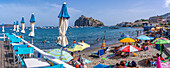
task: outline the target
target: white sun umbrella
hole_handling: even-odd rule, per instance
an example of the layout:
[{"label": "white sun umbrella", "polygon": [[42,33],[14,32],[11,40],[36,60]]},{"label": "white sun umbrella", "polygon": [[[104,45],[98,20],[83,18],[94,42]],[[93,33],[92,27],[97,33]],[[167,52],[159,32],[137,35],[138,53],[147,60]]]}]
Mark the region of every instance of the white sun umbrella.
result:
[{"label": "white sun umbrella", "polygon": [[29,34],[30,37],[32,37],[32,45],[33,43],[33,38],[35,35],[34,31],[35,21],[34,13],[33,12],[30,20],[30,22],[31,32]]},{"label": "white sun umbrella", "polygon": [[60,58],[62,61],[62,51],[63,47],[67,45],[68,44],[67,37],[65,36],[68,26],[68,20],[70,17],[68,13],[66,4],[65,1],[60,12],[59,17],[58,15],[59,19],[59,34],[60,36],[58,38],[58,42],[56,42],[62,46],[61,49],[61,53]]},{"label": "white sun umbrella", "polygon": [[4,32],[5,32],[4,28],[4,24],[2,24],[2,29],[4,41],[5,41],[5,36]]},{"label": "white sun umbrella", "polygon": [[25,29],[25,24],[24,17],[22,17],[21,24],[22,29],[21,32],[23,35],[24,37]]},{"label": "white sun umbrella", "polygon": [[13,25],[14,29],[13,30],[15,33],[16,29],[16,25],[14,21]]},{"label": "white sun umbrella", "polygon": [[16,31],[18,35],[19,29],[19,25],[18,21],[16,21],[16,26],[17,30]]}]

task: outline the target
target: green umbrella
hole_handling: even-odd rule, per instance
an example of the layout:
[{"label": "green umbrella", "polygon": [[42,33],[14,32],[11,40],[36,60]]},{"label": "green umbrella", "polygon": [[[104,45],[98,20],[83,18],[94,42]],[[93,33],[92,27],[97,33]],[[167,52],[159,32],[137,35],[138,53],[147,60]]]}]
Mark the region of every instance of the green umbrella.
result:
[{"label": "green umbrella", "polygon": [[160,44],[160,48],[161,54],[162,56],[162,44],[166,44],[170,43],[170,40],[166,39],[168,40],[162,39],[157,39],[155,40],[151,43],[156,44]]}]

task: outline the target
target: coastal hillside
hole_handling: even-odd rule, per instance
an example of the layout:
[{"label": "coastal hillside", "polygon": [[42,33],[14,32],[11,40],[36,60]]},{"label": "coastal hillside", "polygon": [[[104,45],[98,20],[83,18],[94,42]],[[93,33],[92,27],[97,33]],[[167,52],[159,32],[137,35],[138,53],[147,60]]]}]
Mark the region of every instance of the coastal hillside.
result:
[{"label": "coastal hillside", "polygon": [[80,15],[82,16],[78,18],[75,22],[75,26],[104,26],[104,23],[98,20],[91,18],[93,17],[88,18],[90,17],[85,17],[84,15]]},{"label": "coastal hillside", "polygon": [[170,14],[170,13],[165,13],[167,14],[160,15],[164,18],[163,19],[167,18]]}]

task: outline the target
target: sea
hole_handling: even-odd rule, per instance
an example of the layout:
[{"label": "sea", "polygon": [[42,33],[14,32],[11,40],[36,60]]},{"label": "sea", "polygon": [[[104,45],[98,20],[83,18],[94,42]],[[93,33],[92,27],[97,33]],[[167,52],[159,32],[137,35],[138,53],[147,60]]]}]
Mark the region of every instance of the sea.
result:
[{"label": "sea", "polygon": [[[118,39],[119,39],[121,34],[123,33],[128,35],[132,38],[136,37],[137,35],[137,31],[142,32],[143,32],[143,28],[139,28],[123,27],[119,27],[119,29],[110,29],[110,27],[83,27],[79,28],[68,28],[66,35],[69,44],[65,47],[68,47],[72,45],[74,39],[76,42],[80,42],[80,40],[82,40],[86,43],[91,45],[89,49],[88,47],[86,50],[96,48],[101,47],[102,41],[104,38],[105,36],[105,44],[108,45],[116,43],[118,43]],[[59,36],[59,32],[58,28],[48,29],[43,29],[37,28],[39,29],[35,29],[35,37],[33,39],[34,43],[33,45],[39,48],[44,50],[49,49],[54,49],[62,47],[58,45],[57,45],[56,41]],[[13,28],[5,28],[5,32],[8,33],[14,33],[18,35],[24,36],[24,39],[27,41],[31,42],[32,38],[28,36],[28,35],[30,31],[29,29],[25,29],[26,33],[24,34],[13,32]],[[43,40],[47,40],[50,42],[48,43],[42,44]],[[97,38],[99,38],[99,41],[97,41]],[[0,31],[1,34],[2,32],[3,31]],[[1,27],[0,29],[1,30]]]}]

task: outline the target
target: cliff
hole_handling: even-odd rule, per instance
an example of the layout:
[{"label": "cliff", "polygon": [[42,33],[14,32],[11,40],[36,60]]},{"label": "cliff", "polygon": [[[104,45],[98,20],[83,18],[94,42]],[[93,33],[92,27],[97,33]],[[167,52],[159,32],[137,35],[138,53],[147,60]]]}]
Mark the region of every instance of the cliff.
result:
[{"label": "cliff", "polygon": [[80,16],[82,17],[78,17],[80,18],[75,21],[75,26],[104,26],[103,22],[100,21],[92,18],[93,17],[88,18],[90,17],[86,17],[83,15]]}]

